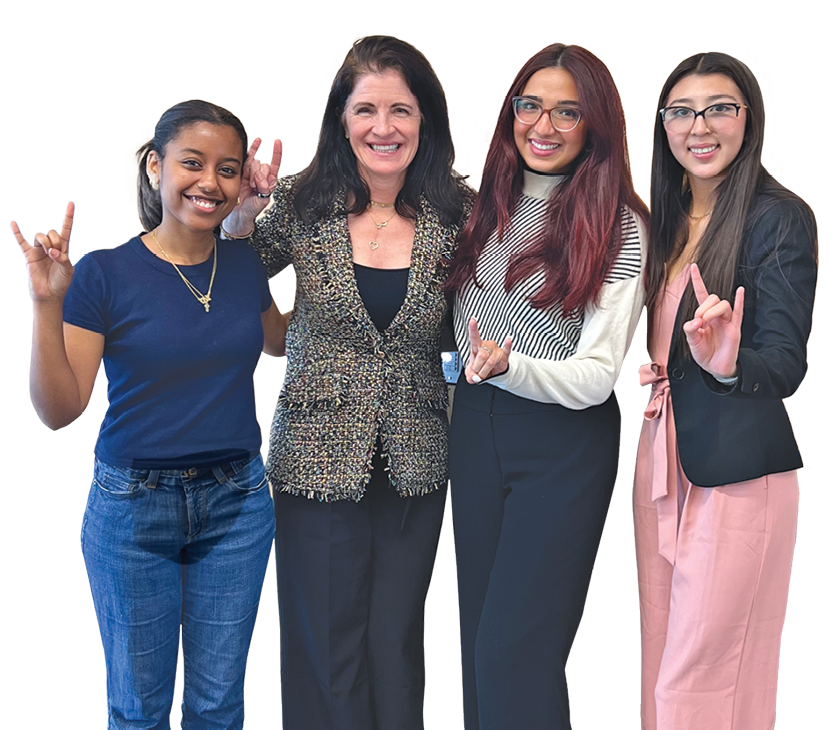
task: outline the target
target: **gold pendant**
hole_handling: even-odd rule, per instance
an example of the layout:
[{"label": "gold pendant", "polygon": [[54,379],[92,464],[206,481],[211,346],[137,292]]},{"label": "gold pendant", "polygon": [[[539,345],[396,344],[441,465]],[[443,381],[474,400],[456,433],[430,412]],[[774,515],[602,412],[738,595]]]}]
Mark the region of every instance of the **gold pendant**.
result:
[{"label": "gold pendant", "polygon": [[375,223],[377,229],[380,229],[386,226],[387,226],[388,222],[387,220],[380,223]]},{"label": "gold pendant", "polygon": [[378,241],[372,240],[374,241],[369,241],[369,247],[372,249],[370,250],[374,250],[378,249],[379,245]]},{"label": "gold pendant", "polygon": [[208,295],[204,295],[199,298],[199,302],[205,307],[205,311],[209,313],[210,309],[210,303],[211,299]]}]

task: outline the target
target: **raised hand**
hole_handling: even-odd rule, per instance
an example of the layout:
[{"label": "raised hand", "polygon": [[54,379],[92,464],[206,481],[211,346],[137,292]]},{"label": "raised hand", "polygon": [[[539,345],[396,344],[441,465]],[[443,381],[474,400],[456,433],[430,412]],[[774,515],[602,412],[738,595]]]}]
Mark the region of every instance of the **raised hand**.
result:
[{"label": "raised hand", "polygon": [[478,322],[475,318],[470,318],[468,325],[468,329],[470,349],[470,357],[465,367],[465,377],[468,383],[479,383],[489,377],[505,372],[508,368],[509,357],[512,351],[512,341],[510,337],[506,337],[501,347],[494,341],[486,341],[481,339]]},{"label": "raised hand", "polygon": [[693,286],[699,305],[692,320],[685,323],[684,329],[692,356],[699,366],[714,376],[720,378],[734,377],[737,373],[737,360],[741,337],[744,302],[744,287],[739,287],[735,294],[734,307],[726,300],[721,300],[717,295],[708,293],[697,265],[691,264],[690,272]]},{"label": "raised hand", "polygon": [[261,163],[256,158],[256,154],[261,144],[261,138],[255,138],[248,151],[244,165],[239,194],[240,202],[225,221],[224,228],[227,233],[236,236],[245,236],[252,230],[254,220],[269,202],[270,194],[276,186],[282,155],[282,144],[280,140],[275,140],[270,164]]},{"label": "raised hand", "polygon": [[48,234],[37,233],[34,238],[34,242],[31,246],[22,235],[16,222],[11,221],[11,229],[26,259],[29,276],[30,292],[33,301],[61,301],[70,285],[74,270],[68,255],[70,238],[74,214],[74,205],[71,201],[67,206],[65,216],[60,233],[50,229]]}]

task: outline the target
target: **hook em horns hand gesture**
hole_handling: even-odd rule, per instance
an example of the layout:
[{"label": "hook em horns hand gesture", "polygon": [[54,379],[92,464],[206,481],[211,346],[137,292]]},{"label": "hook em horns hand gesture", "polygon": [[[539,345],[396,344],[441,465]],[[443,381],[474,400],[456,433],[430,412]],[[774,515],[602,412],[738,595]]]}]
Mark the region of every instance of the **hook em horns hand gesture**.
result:
[{"label": "hook em horns hand gesture", "polygon": [[280,140],[275,140],[270,164],[261,163],[255,156],[261,144],[261,138],[255,138],[248,151],[244,166],[239,196],[240,202],[235,212],[239,212],[243,222],[247,220],[252,222],[267,205],[272,191],[276,187],[282,155],[282,144]]},{"label": "hook em horns hand gesture", "polygon": [[11,229],[26,259],[29,278],[31,298],[35,301],[61,301],[70,285],[73,274],[73,267],[68,257],[69,244],[74,214],[74,205],[71,201],[67,206],[65,216],[60,233],[51,229],[48,234],[36,233],[31,246],[24,238],[16,222],[11,222]]},{"label": "hook em horns hand gesture", "polygon": [[486,341],[481,339],[478,322],[475,318],[470,318],[468,325],[470,352],[470,357],[465,367],[464,375],[468,383],[479,383],[489,377],[503,373],[508,369],[509,357],[512,351],[512,341],[511,337],[506,337],[501,347],[494,341]]},{"label": "hook em horns hand gesture", "polygon": [[684,329],[692,356],[699,366],[716,378],[731,378],[737,374],[737,360],[741,337],[744,302],[744,287],[738,287],[735,294],[734,307],[726,300],[721,300],[717,295],[708,293],[697,265],[691,264],[690,272],[693,286],[699,305],[692,320],[685,323]]}]

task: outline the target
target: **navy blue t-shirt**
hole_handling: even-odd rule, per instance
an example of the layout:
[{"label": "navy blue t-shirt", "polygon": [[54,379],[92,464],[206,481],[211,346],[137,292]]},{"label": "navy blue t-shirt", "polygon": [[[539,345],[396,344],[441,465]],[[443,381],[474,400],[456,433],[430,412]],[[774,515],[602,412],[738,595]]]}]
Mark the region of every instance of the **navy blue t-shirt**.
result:
[{"label": "navy blue t-shirt", "polygon": [[[271,299],[266,274],[259,257],[244,241],[218,241],[218,261],[209,313],[195,298],[169,262],[153,255],[137,236],[118,248],[90,252],[78,262],[63,308],[64,322],[105,335],[103,360],[108,381],[109,408],[102,424],[95,451],[97,458],[112,465],[145,469],[208,465],[259,453],[261,438],[255,412],[253,374],[263,346],[261,314],[270,307]],[[206,293],[213,265],[213,255],[203,264],[178,267],[200,292]]]}]

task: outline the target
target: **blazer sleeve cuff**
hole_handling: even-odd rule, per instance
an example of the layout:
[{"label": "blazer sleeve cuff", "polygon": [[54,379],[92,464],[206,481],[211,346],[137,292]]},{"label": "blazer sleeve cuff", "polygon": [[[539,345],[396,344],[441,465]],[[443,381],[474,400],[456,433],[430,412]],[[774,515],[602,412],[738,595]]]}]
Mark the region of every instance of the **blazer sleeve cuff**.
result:
[{"label": "blazer sleeve cuff", "polygon": [[701,378],[709,390],[718,395],[728,395],[740,389],[742,384],[742,373],[740,363],[736,364],[737,369],[735,377],[726,382],[722,382],[706,371],[701,369]]}]

